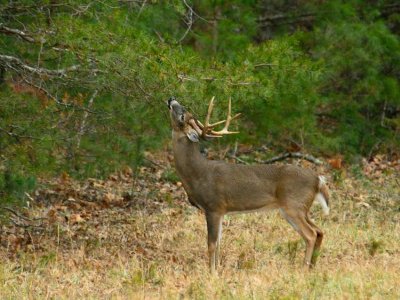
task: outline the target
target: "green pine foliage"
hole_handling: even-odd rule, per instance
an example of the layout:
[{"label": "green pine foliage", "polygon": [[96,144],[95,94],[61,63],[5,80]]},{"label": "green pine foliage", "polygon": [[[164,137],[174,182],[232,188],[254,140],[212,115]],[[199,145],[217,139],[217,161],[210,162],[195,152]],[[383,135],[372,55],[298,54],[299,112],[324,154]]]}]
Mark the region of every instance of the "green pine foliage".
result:
[{"label": "green pine foliage", "polygon": [[392,112],[400,107],[400,88],[398,80],[398,75],[400,71],[400,43],[398,38],[390,32],[383,22],[366,23],[354,20],[351,24],[344,22],[329,23],[314,32],[312,38],[318,40],[318,46],[313,49],[313,56],[326,66],[320,90],[321,95],[325,98],[325,113],[335,122],[330,135],[338,138],[336,151],[343,153],[348,151],[354,153],[368,154],[376,143],[384,143],[384,147],[393,148],[399,129]]}]

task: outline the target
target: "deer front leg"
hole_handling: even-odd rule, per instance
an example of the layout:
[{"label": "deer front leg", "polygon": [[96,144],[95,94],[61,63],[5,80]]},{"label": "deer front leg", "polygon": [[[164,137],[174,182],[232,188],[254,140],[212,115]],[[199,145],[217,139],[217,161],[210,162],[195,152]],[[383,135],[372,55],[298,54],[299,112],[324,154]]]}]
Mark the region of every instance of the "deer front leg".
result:
[{"label": "deer front leg", "polygon": [[206,217],[208,236],[208,247],[209,263],[210,271],[213,275],[214,274],[216,269],[217,255],[217,244],[219,244],[219,236],[221,231],[220,228],[222,226],[221,222],[222,220],[222,216],[220,213],[212,212],[206,212]]}]

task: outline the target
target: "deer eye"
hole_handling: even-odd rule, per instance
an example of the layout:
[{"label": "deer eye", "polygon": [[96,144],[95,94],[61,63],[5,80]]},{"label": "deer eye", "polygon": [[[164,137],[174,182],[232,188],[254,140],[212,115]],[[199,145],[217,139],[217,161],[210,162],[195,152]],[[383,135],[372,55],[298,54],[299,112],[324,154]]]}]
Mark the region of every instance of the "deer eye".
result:
[{"label": "deer eye", "polygon": [[185,119],[184,116],[185,115],[180,115],[179,120],[183,123]]}]

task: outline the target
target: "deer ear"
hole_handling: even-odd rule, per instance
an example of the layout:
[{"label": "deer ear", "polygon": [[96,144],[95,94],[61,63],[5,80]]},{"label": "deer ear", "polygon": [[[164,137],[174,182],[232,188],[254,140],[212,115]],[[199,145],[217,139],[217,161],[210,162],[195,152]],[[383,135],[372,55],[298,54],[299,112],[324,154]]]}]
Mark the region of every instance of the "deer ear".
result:
[{"label": "deer ear", "polygon": [[190,141],[195,142],[199,142],[199,137],[196,131],[191,129],[186,133],[186,134]]}]

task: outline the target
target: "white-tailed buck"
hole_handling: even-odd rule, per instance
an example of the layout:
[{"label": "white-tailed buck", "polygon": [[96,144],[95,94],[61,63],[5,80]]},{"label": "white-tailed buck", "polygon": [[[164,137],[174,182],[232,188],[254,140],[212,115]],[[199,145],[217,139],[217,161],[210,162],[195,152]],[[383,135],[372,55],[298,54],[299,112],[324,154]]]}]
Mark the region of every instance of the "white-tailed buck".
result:
[{"label": "white-tailed buck", "polygon": [[[264,209],[280,209],[283,216],[305,241],[306,247],[304,263],[308,266],[312,266],[315,262],[323,237],[323,233],[311,220],[309,216],[309,210],[315,199],[320,202],[325,213],[329,214],[328,201],[329,197],[328,190],[323,177],[317,175],[314,171],[291,165],[248,165],[232,164],[221,161],[208,160],[199,151],[199,138],[220,138],[224,135],[235,133],[228,130],[231,121],[239,116],[231,117],[231,100],[229,104],[227,119],[210,125],[210,118],[213,107],[213,98],[210,103],[204,124],[197,120],[178,103],[173,96],[168,101],[172,126],[173,149],[175,165],[191,204],[203,210],[206,217],[208,236],[208,250],[210,271],[214,272],[216,267],[222,230],[222,222],[225,214],[252,211]],[[213,131],[214,127],[225,122],[224,128],[219,131]]]}]

